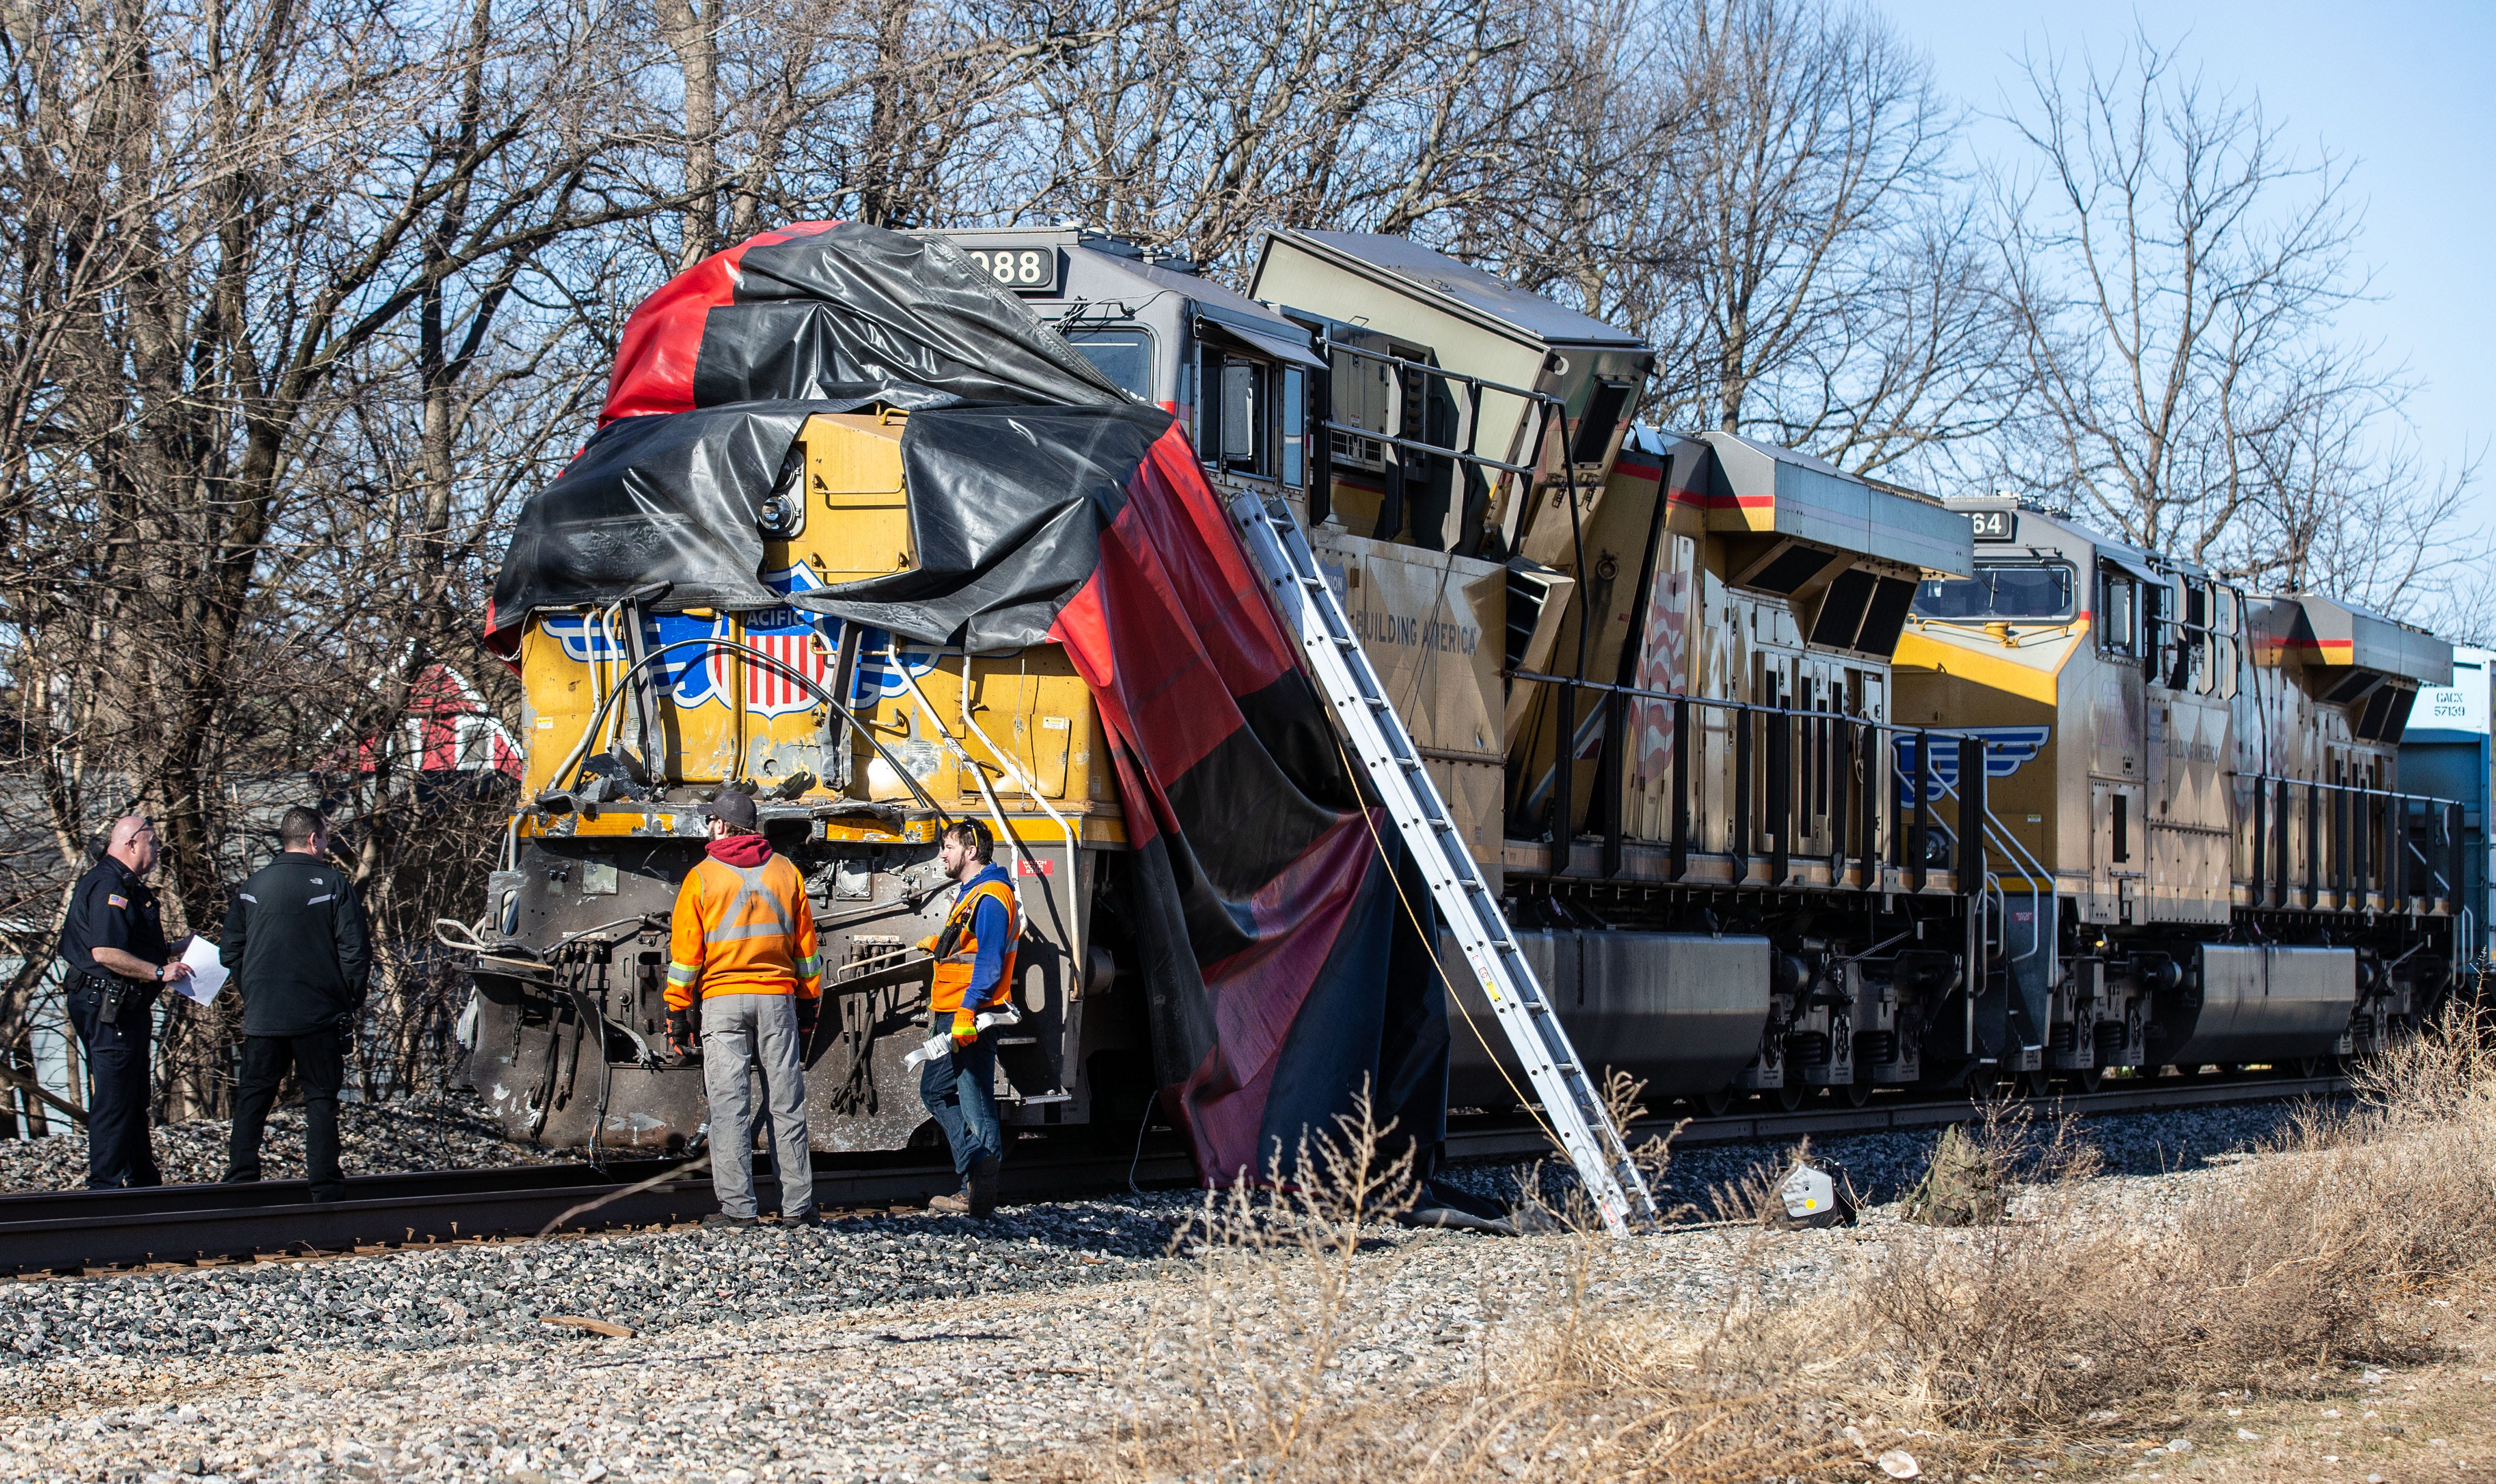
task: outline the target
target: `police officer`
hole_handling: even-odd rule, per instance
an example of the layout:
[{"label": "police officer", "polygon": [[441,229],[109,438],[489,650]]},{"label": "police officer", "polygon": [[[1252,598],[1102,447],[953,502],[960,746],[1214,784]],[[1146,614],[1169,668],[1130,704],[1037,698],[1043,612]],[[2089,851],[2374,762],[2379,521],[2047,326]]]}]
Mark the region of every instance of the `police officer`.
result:
[{"label": "police officer", "polygon": [[253,1182],[261,1178],[260,1153],[265,1125],[281,1082],[291,1067],[302,1091],[305,1106],[306,1177],[315,1202],[344,1198],[345,1185],[338,1159],[337,1105],[345,1053],[366,994],[370,948],[359,899],[345,874],[325,858],[328,841],[327,822],[316,810],[295,806],[280,819],[280,853],[238,887],[229,908],[219,960],[234,974],[244,1006],[242,1062],[225,1182]]},{"label": "police officer", "polygon": [[159,1186],[162,1177],[152,1154],[149,1119],[152,1012],[163,984],[186,978],[191,971],[171,952],[163,933],[158,900],[144,881],[159,859],[158,836],[151,820],[135,815],[113,821],[104,857],[75,884],[58,946],[70,969],[69,1015],[85,1054],[93,1088],[88,1114],[90,1189]]},{"label": "police officer", "polygon": [[922,1102],[948,1137],[962,1190],[932,1198],[930,1210],[984,1218],[994,1209],[1003,1142],[992,1086],[1001,1025],[1016,1017],[1011,1004],[1019,916],[1012,882],[993,861],[993,838],[984,824],[965,819],[949,827],[940,846],[939,865],[959,888],[941,932],[919,944],[938,960],[932,972],[930,1052],[920,1067]]}]

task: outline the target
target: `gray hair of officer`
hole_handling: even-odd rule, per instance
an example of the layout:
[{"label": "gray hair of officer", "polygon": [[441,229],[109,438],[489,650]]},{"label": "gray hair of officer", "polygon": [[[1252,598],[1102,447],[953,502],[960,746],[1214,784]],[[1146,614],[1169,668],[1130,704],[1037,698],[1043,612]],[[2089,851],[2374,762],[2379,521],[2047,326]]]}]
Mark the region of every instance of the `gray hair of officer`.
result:
[{"label": "gray hair of officer", "polygon": [[282,848],[290,850],[307,849],[328,833],[328,821],[318,810],[296,805],[286,812],[279,822],[279,835]]}]

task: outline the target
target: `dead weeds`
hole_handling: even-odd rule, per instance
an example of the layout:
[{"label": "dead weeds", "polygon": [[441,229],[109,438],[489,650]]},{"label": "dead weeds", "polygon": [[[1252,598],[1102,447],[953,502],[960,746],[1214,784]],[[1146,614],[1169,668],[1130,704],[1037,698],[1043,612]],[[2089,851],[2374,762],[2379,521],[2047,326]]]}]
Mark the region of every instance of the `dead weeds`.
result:
[{"label": "dead weeds", "polygon": [[1066,1480],[1716,1480],[2144,1474],[2217,1478],[2219,1467],[2256,1469],[2251,1442],[2207,1425],[2213,1416],[2271,1418],[2347,1390],[2356,1367],[2417,1369],[2458,1354],[2425,1305],[2482,1304],[2496,1233],[2496,1062],[2484,1020],[2457,1010],[2443,1025],[2362,1067],[2354,1107],[2306,1110],[2279,1145],[2204,1184],[2168,1218],[2143,1221],[2083,1194],[2097,1165],[2069,1124],[2041,1132],[2000,1109],[1966,1129],[1960,1163],[2014,1173],[1997,1219],[1949,1230],[1886,1221],[1858,1235],[1852,1266],[1804,1298],[1765,1296],[1766,1276],[1786,1238],[1762,1229],[1746,1239],[1745,1281],[1711,1315],[1624,1295],[1687,1257],[1691,1236],[1608,1241],[1580,1210],[1530,1214],[1550,1234],[1515,1242],[1456,1238],[1474,1259],[1470,1328],[1433,1321],[1395,1276],[1416,1250],[1382,1241],[1383,1225],[1413,1198],[1412,1174],[1362,1118],[1302,1147],[1296,1181],[1209,1197],[1187,1245],[1188,1270],[1121,1364],[1131,1407],[1093,1450],[1026,1460],[1017,1473]]}]

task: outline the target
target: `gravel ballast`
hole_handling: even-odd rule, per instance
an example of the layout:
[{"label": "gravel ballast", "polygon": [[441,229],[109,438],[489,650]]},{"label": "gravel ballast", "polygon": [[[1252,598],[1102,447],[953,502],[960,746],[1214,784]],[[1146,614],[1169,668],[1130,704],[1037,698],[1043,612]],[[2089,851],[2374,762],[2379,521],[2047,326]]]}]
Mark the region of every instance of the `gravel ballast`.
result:
[{"label": "gravel ballast", "polygon": [[[242,1480],[464,1479],[559,1480],[977,1479],[999,1461],[1101,1435],[1144,1389],[1116,1382],[1189,1270],[1165,1256],[1201,1198],[1178,1191],[1011,1207],[987,1224],[920,1214],[848,1217],[813,1229],[677,1230],[397,1252],[354,1258],[15,1283],[0,1297],[0,1478],[199,1476]],[[1369,1241],[1366,1340],[1343,1360],[1347,1376],[1420,1385],[1464,1374],[1487,1326],[1573,1261],[1569,1237],[1507,1240],[1383,1228]],[[1740,1288],[1773,1300],[1830,1286],[1898,1217],[1878,1205],[1857,1227],[1766,1235],[1747,1226],[1689,1229],[1635,1238],[1607,1260],[1607,1293],[1703,1324]],[[2147,1215],[2171,1206],[2287,1124],[2290,1104],[2262,1104],[2087,1120],[2078,1130],[2107,1160],[2092,1197]],[[1819,1148],[1877,1201],[1913,1182],[1936,1134],[1916,1132],[1833,1140]],[[1688,1150],[1669,1176],[1681,1200],[1785,1158],[1757,1145]],[[635,1332],[615,1339],[544,1322],[547,1316],[593,1319]],[[1513,1181],[1511,1172],[1476,1167],[1458,1178],[1485,1190]]]},{"label": "gravel ballast", "polygon": [[[441,1098],[340,1105],[341,1167],[350,1176],[551,1162],[569,1156],[507,1142],[471,1095],[452,1095]],[[87,1179],[87,1141],[81,1129],[30,1140],[0,1141],[0,1192],[82,1190]],[[189,1120],[153,1128],[153,1148],[166,1184],[192,1184],[217,1181],[226,1169],[231,1121],[220,1118]],[[274,1109],[263,1134],[263,1173],[268,1180],[303,1177],[303,1109],[297,1104]]]}]

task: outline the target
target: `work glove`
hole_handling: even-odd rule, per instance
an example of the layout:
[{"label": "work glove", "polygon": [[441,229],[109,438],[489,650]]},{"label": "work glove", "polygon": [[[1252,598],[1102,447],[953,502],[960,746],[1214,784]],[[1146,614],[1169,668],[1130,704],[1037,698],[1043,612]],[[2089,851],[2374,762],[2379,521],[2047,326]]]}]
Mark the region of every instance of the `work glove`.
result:
[{"label": "work glove", "polygon": [[797,1029],[802,1038],[811,1039],[817,1027],[821,1003],[820,998],[798,997],[796,1002],[796,1013]]},{"label": "work glove", "polygon": [[341,1012],[335,1023],[336,1034],[342,1043],[352,1041],[358,1029],[359,1015],[355,1012]]},{"label": "work glove", "polygon": [[967,1049],[976,1043],[979,1034],[974,1011],[968,1005],[957,1008],[953,1013],[951,1028],[952,1042],[956,1049]]},{"label": "work glove", "polygon": [[694,1054],[699,1041],[691,1010],[671,1010],[668,1017],[668,1041],[671,1052],[679,1059],[690,1059]]}]

